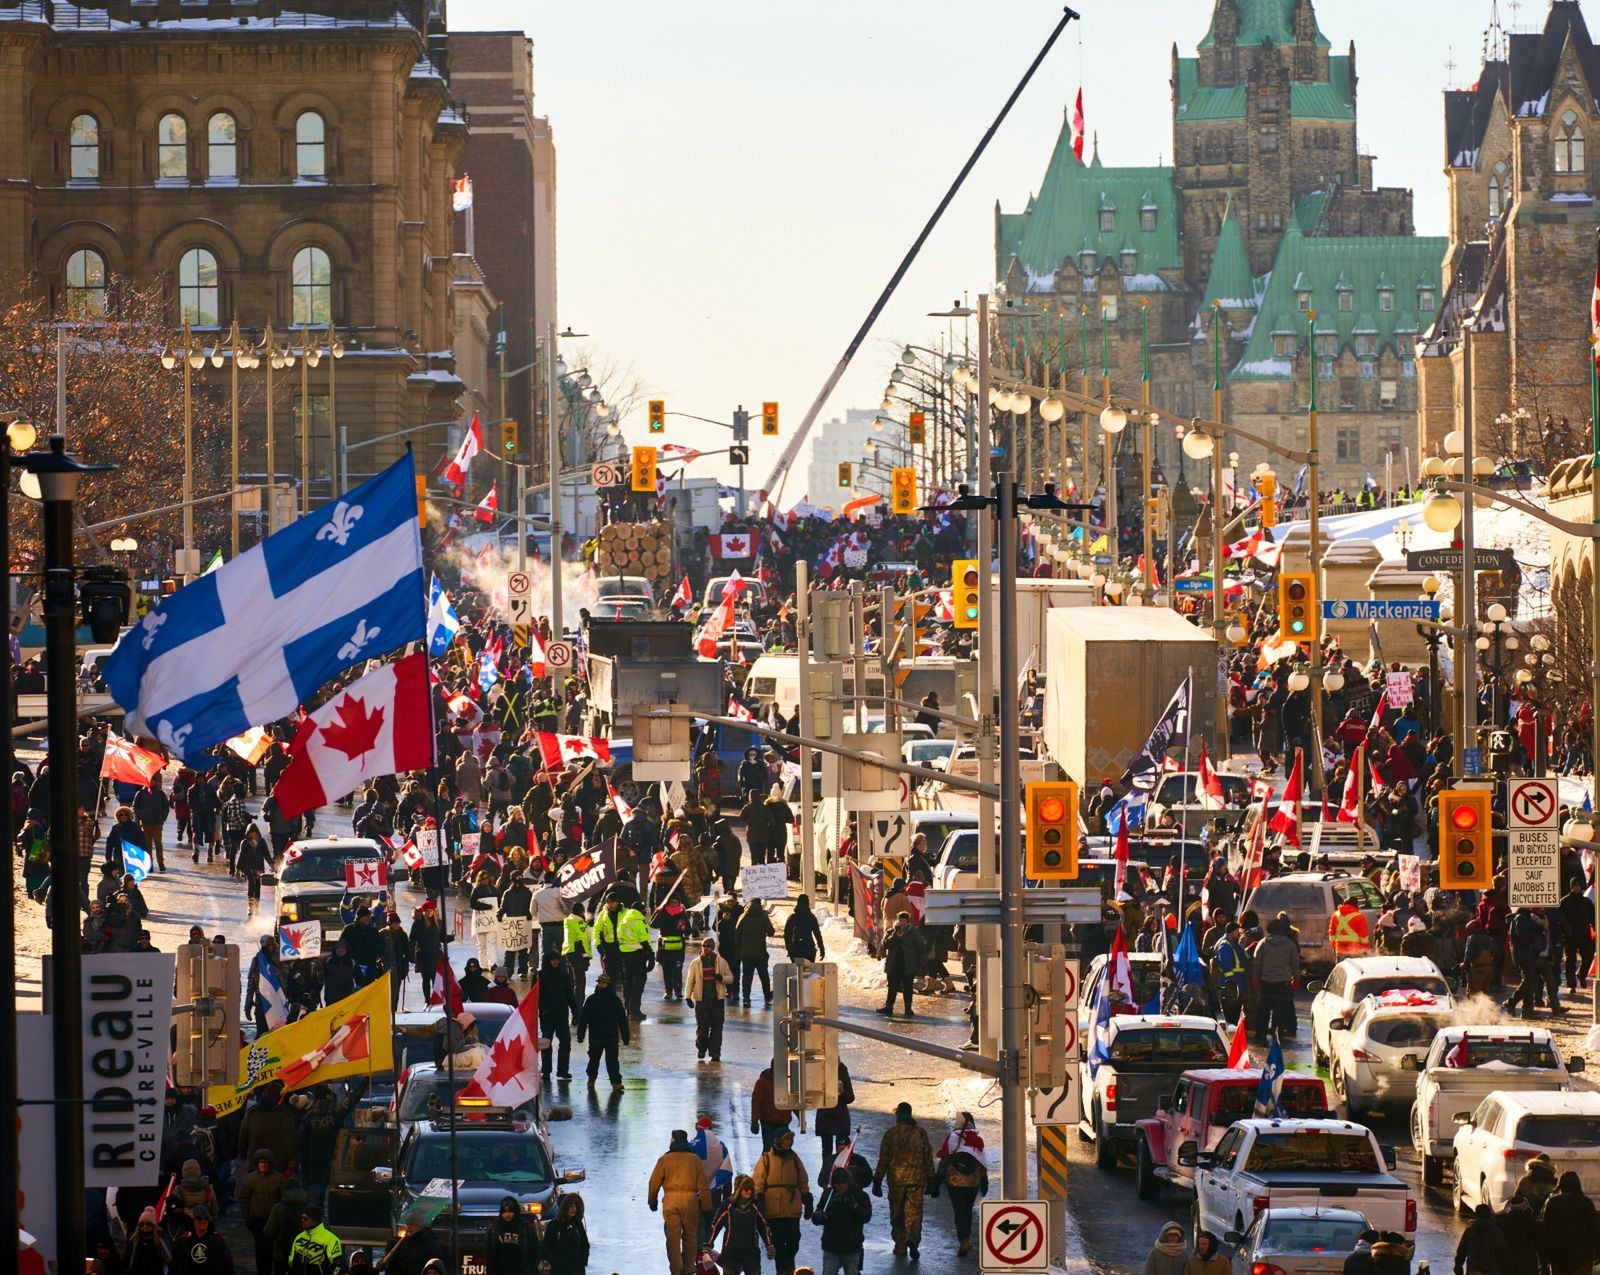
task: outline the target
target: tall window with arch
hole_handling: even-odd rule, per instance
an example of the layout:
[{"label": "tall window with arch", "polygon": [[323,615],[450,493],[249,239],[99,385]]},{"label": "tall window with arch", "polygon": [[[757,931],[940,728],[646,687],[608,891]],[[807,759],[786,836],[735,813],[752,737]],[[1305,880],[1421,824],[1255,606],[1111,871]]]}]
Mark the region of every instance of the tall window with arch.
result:
[{"label": "tall window with arch", "polygon": [[1488,215],[1491,220],[1498,219],[1504,211],[1509,201],[1508,176],[1506,164],[1502,161],[1497,161],[1491,172],[1488,190]]},{"label": "tall window with arch", "polygon": [[158,124],[157,149],[157,176],[161,181],[186,180],[188,175],[187,134],[187,122],[181,115],[170,113],[161,117]]},{"label": "tall window with arch", "polygon": [[96,250],[86,248],[76,250],[68,257],[66,267],[66,306],[69,314],[75,317],[99,318],[105,315],[107,307],[107,274],[104,258]]},{"label": "tall window with arch", "polygon": [[1583,173],[1586,169],[1584,136],[1575,113],[1569,109],[1562,114],[1555,134],[1555,170],[1558,174],[1571,173]]},{"label": "tall window with arch", "polygon": [[219,325],[220,299],[217,261],[213,253],[203,248],[192,248],[183,253],[179,263],[179,285],[180,321],[203,327]]},{"label": "tall window with arch", "polygon": [[330,259],[324,250],[315,246],[306,246],[294,255],[292,266],[292,322],[295,326],[306,325],[317,326],[332,322],[332,288]]},{"label": "tall window with arch", "polygon": [[237,126],[234,116],[226,112],[217,112],[210,116],[207,126],[207,178],[213,181],[236,181],[238,176]]},{"label": "tall window with arch", "polygon": [[72,119],[69,128],[70,178],[79,181],[94,181],[100,178],[100,142],[98,120],[91,114],[79,114]]},{"label": "tall window with arch", "polygon": [[296,177],[307,180],[324,180],[327,174],[326,155],[326,128],[324,118],[315,111],[306,111],[297,116],[295,127],[296,153]]}]

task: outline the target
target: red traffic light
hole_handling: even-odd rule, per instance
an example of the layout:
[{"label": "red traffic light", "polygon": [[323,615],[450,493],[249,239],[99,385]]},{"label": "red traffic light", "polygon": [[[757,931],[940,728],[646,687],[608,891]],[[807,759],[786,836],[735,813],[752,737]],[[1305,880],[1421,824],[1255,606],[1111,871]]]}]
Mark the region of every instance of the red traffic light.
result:
[{"label": "red traffic light", "polygon": [[1467,804],[1453,806],[1450,816],[1451,824],[1460,831],[1472,831],[1478,826],[1479,818],[1476,806]]},{"label": "red traffic light", "polygon": [[1037,807],[1038,817],[1043,821],[1052,823],[1061,821],[1066,816],[1066,805],[1062,798],[1053,795],[1042,798]]}]

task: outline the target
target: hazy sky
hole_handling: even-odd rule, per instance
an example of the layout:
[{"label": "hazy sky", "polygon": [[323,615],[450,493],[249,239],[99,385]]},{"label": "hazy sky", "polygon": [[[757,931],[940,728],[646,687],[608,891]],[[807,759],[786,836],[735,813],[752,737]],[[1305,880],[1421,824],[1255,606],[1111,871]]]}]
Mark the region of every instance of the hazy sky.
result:
[{"label": "hazy sky", "polygon": [[[566,0],[453,0],[449,15],[455,29],[526,29],[535,41],[536,111],[551,118],[558,152],[559,321],[589,334],[601,355],[633,367],[647,391],[674,409],[726,420],[736,404],[778,399],[785,438],[798,423],[885,281],[1058,18],[1061,6],[1046,0]],[[902,342],[934,345],[941,325],[923,316],[991,283],[994,203],[1018,211],[1041,179],[1066,106],[1083,83],[1089,127],[1108,165],[1171,161],[1170,50],[1190,55],[1209,24],[1212,0],[1074,0],[1085,17],[1062,37],[931,238],[820,419],[876,402]],[[1377,184],[1414,188],[1419,233],[1444,234],[1442,88],[1474,81],[1492,0],[1319,0],[1318,17],[1336,52],[1356,41],[1361,147],[1377,156]],[[667,440],[722,447],[726,432],[672,421]],[[778,447],[755,438],[751,487],[763,477]],[[1545,0],[1523,0],[1520,27],[1543,23]],[[644,435],[643,407],[625,423],[629,436]],[[1600,19],[1600,0],[1589,0],[1590,22]]]}]

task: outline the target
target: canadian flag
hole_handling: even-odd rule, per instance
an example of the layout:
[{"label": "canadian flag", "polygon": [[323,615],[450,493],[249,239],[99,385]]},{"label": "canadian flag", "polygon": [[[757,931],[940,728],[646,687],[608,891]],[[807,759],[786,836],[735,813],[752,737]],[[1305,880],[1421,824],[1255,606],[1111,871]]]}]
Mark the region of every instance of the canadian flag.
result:
[{"label": "canadian flag", "polygon": [[696,644],[699,654],[708,659],[716,658],[718,644],[724,634],[732,624],[736,595],[726,597],[706,618],[696,638]]},{"label": "canadian flag", "polygon": [[612,760],[609,741],[605,739],[543,732],[536,732],[546,768],[553,771],[560,771],[573,762],[590,761],[608,763]]},{"label": "canadian flag", "polygon": [[1355,751],[1347,775],[1338,816],[1338,822],[1355,823],[1360,822],[1361,793],[1363,769],[1365,764],[1366,746],[1364,742]]},{"label": "canadian flag", "polygon": [[1265,810],[1272,800],[1273,790],[1268,784],[1263,793],[1263,816],[1256,822],[1244,869],[1241,875],[1241,887],[1247,894],[1255,889],[1263,878],[1263,865],[1266,825]]},{"label": "canadian flag", "polygon": [[497,490],[497,482],[493,482],[487,493],[475,508],[474,517],[477,521],[487,524],[492,522],[499,509]]},{"label": "canadian flag", "polygon": [[745,722],[754,722],[755,718],[745,706],[736,699],[730,696],[728,704],[728,716]]},{"label": "canadian flag", "polygon": [[1291,845],[1298,847],[1300,843],[1299,826],[1303,784],[1303,759],[1298,753],[1281,800],[1269,823],[1269,830],[1285,836]]},{"label": "canadian flag", "polygon": [[474,413],[461,443],[456,453],[441,475],[443,482],[462,487],[466,482],[472,460],[483,451],[483,441],[478,413]]},{"label": "canadian flag", "polygon": [[500,1030],[487,1056],[458,1096],[485,1098],[494,1106],[515,1108],[534,1101],[540,1094],[540,1056],[538,1027],[538,982],[537,978]]},{"label": "canadian flag", "polygon": [[741,559],[751,556],[752,546],[752,537],[747,533],[727,533],[709,537],[713,557],[721,559]]},{"label": "canadian flag", "polygon": [[1119,825],[1114,854],[1115,863],[1114,882],[1114,896],[1120,896],[1126,891],[1126,881],[1130,855],[1128,828],[1130,820],[1125,810]]},{"label": "canadian flag", "polygon": [[612,785],[608,781],[607,786],[608,796],[617,814],[623,821],[627,821],[632,816],[632,809],[620,796]]},{"label": "canadian flag", "polygon": [[363,778],[429,768],[435,763],[426,651],[419,652],[378,668],[355,681],[303,720],[288,751],[291,760],[273,790],[284,817],[290,819],[351,794]]},{"label": "canadian flag", "polygon": [[770,519],[772,526],[782,533],[787,534],[794,518],[793,512],[785,513],[779,511],[775,505],[770,505],[771,512]]},{"label": "canadian flag", "polygon": [[1085,132],[1085,121],[1083,91],[1080,86],[1070,120],[1071,132],[1071,146],[1076,157],[1081,164],[1083,159]]},{"label": "canadian flag", "polygon": [[408,840],[398,853],[408,868],[414,871],[419,870],[425,866],[427,857],[421,849],[412,841]]},{"label": "canadian flag", "polygon": [[285,1090],[294,1089],[308,1082],[319,1068],[327,1065],[370,1058],[371,1054],[368,1016],[363,1015],[346,1020],[326,1042],[284,1065],[277,1075]]},{"label": "canadian flag", "polygon": [[689,579],[685,573],[669,604],[673,609],[686,610],[692,605],[693,597]]},{"label": "canadian flag", "polygon": [[447,956],[441,953],[438,962],[428,1002],[430,1007],[441,1007],[451,1014],[456,1014],[460,1012],[463,1002],[461,990],[450,966]]},{"label": "canadian flag", "polygon": [[1209,762],[1204,741],[1202,740],[1198,774],[1200,791],[1199,796],[1202,808],[1210,810],[1222,810],[1226,804],[1219,776]]},{"label": "canadian flag", "polygon": [[465,694],[457,693],[447,699],[447,707],[452,716],[461,719],[467,729],[474,729],[483,718],[483,709],[476,700]]},{"label": "canadian flag", "polygon": [[345,866],[346,889],[357,890],[382,888],[388,885],[388,865],[381,860],[346,861]]},{"label": "canadian flag", "polygon": [[735,569],[730,576],[724,586],[722,595],[724,599],[735,598],[743,591],[749,587],[747,580]]},{"label": "canadian flag", "polygon": [[167,763],[159,754],[141,748],[128,740],[108,732],[100,774],[101,778],[149,787],[152,777],[161,772]]}]

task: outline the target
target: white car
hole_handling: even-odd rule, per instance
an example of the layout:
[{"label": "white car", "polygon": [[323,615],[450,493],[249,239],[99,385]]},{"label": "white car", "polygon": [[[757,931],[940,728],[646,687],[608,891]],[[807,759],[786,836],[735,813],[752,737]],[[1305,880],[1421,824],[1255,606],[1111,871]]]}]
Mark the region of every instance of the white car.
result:
[{"label": "white car", "polygon": [[1331,1022],[1344,1016],[1364,998],[1395,991],[1410,990],[1429,992],[1440,998],[1445,1008],[1454,1007],[1449,984],[1431,959],[1418,957],[1375,956],[1349,958],[1339,961],[1320,984],[1312,984],[1311,989],[1315,994],[1310,1010],[1312,1040],[1315,1062],[1319,1067],[1327,1064],[1331,1057]]},{"label": "white car", "polygon": [[1366,1215],[1356,1210],[1338,1207],[1284,1207],[1259,1211],[1245,1232],[1229,1231],[1222,1239],[1234,1248],[1233,1271],[1241,1275],[1274,1271],[1286,1275],[1341,1275],[1346,1257],[1354,1248],[1359,1235],[1371,1227]]},{"label": "white car", "polygon": [[1507,1206],[1529,1160],[1541,1153],[1548,1155],[1557,1178],[1566,1171],[1577,1172],[1586,1195],[1600,1194],[1600,1092],[1518,1092],[1496,1091],[1488,1095],[1470,1117],[1456,1116],[1454,1200],[1459,1211],[1466,1212],[1480,1203],[1488,1203],[1497,1213]]},{"label": "white car", "polygon": [[1369,1108],[1408,1109],[1415,1098],[1417,1080],[1437,1032],[1450,1022],[1449,997],[1441,999],[1432,992],[1396,991],[1363,998],[1353,1010],[1331,1022],[1331,1080],[1335,1097],[1349,1119],[1359,1119]]}]

